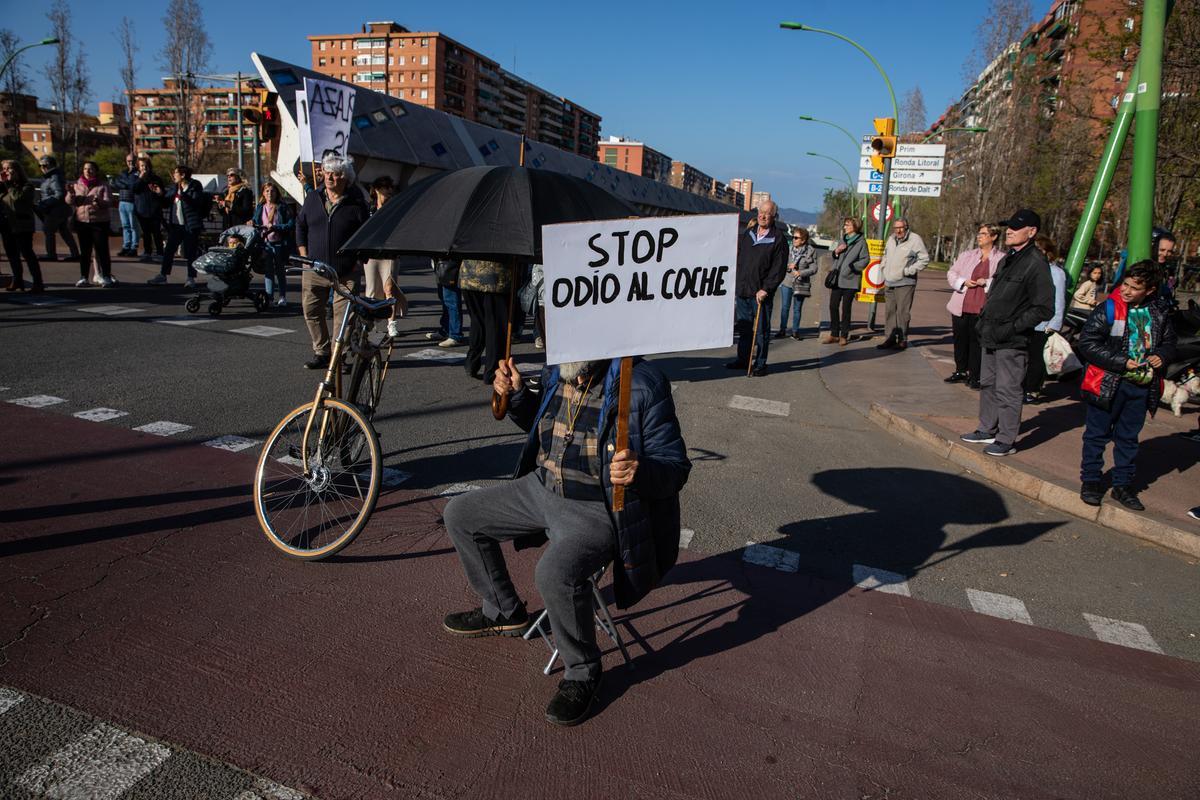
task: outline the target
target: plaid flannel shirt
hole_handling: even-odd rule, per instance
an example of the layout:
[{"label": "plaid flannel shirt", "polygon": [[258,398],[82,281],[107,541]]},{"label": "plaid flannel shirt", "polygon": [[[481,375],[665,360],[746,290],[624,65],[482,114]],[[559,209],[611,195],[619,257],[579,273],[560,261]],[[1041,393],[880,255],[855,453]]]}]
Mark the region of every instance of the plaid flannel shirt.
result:
[{"label": "plaid flannel shirt", "polygon": [[[603,389],[594,382],[580,409],[574,405],[583,393],[582,389],[572,384],[559,383],[560,396],[556,413],[548,411],[538,422],[541,447],[536,459],[544,487],[565,498],[583,500],[604,500],[604,492],[601,481],[601,465],[599,435]],[[571,426],[568,407],[578,411],[572,435],[568,437]]]}]

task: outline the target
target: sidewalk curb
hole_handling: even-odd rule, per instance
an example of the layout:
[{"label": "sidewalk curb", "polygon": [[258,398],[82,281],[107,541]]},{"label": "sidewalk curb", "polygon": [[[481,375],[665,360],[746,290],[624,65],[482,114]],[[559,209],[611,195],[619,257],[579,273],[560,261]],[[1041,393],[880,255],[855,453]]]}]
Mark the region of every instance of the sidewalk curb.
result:
[{"label": "sidewalk curb", "polygon": [[867,418],[888,432],[926,447],[937,455],[993,482],[1052,508],[1111,529],[1193,557],[1200,557],[1200,534],[1165,523],[1106,502],[1099,507],[1088,506],[1081,501],[1075,488],[1069,488],[1017,468],[946,438],[876,402],[872,402]]}]

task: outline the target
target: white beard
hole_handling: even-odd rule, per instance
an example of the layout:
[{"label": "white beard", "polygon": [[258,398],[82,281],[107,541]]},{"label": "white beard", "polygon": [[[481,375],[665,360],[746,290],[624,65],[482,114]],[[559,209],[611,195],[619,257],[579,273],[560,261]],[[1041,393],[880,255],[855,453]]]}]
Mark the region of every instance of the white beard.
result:
[{"label": "white beard", "polygon": [[560,380],[565,383],[574,383],[579,376],[588,374],[600,362],[592,361],[575,361],[573,362],[566,362],[560,365]]}]

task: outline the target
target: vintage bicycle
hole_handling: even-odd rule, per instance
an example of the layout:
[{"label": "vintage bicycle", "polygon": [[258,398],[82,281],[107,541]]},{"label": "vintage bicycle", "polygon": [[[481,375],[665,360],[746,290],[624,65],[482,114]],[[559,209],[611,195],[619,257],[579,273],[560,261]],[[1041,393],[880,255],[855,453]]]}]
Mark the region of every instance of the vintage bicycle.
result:
[{"label": "vintage bicycle", "polygon": [[[396,299],[373,300],[348,291],[339,283],[335,268],[317,260],[294,256],[288,274],[310,271],[331,281],[334,291],[347,302],[332,348],[329,364],[312,400],[294,409],[279,422],[265,442],[257,464],[254,485],[254,507],[260,526],[273,546],[289,556],[307,560],[318,560],[330,556],[347,546],[365,528],[378,499],[383,468],[381,451],[372,420],[381,398],[394,341],[389,338],[373,343],[370,334],[374,322],[390,317]],[[345,364],[349,364],[349,381],[342,381]]]}]

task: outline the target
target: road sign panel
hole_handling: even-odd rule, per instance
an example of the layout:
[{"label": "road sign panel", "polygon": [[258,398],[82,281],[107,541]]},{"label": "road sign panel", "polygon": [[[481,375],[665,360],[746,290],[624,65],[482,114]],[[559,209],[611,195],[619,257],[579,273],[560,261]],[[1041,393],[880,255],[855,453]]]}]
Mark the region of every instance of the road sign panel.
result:
[{"label": "road sign panel", "polygon": [[[936,197],[941,195],[941,184],[935,184],[901,183],[899,184],[894,183],[889,185],[889,195]],[[876,182],[860,181],[857,186],[857,192],[863,194],[882,194],[882,182]]]},{"label": "road sign panel", "polygon": [[[892,169],[890,179],[893,184],[910,183],[941,183],[943,175],[941,170],[916,170]],[[857,180],[869,182],[882,182],[883,174],[877,171],[868,169],[861,169]]]},{"label": "road sign panel", "polygon": [[[897,147],[897,156],[945,157],[946,144],[911,144],[899,143]],[[875,152],[869,145],[874,136],[864,136],[861,151],[861,156],[870,156]]]},{"label": "road sign panel", "polygon": [[[907,169],[942,170],[944,159],[937,157],[897,157],[892,159],[892,170]],[[869,157],[861,157],[860,162],[860,169],[870,169],[872,166]]]}]

